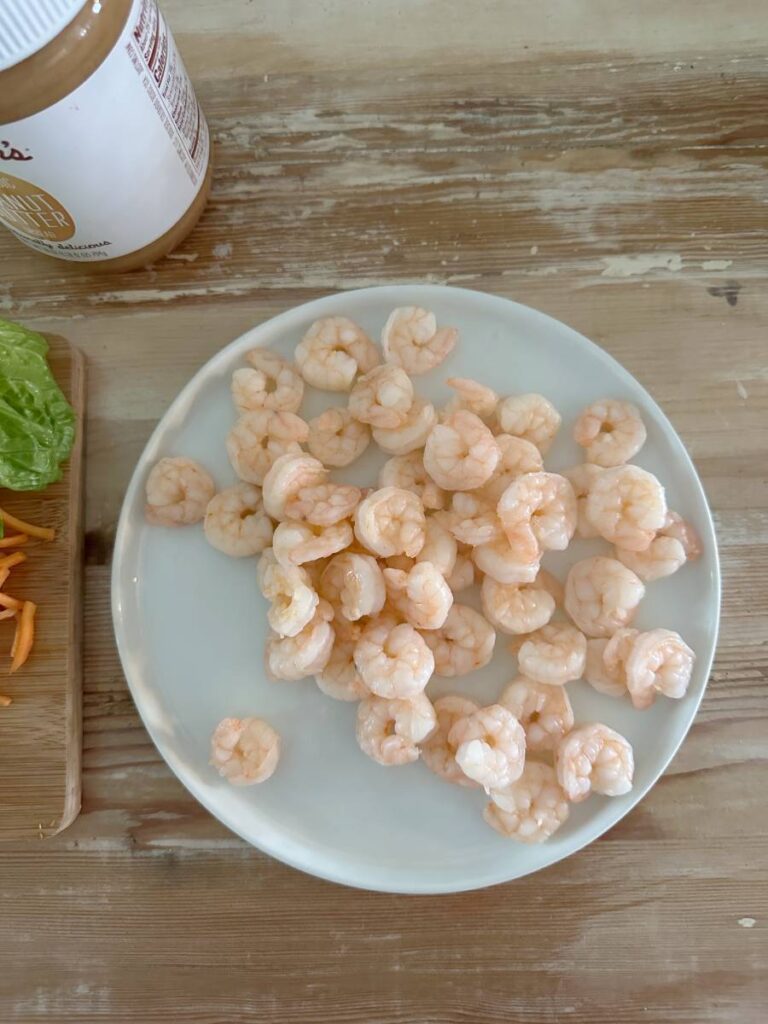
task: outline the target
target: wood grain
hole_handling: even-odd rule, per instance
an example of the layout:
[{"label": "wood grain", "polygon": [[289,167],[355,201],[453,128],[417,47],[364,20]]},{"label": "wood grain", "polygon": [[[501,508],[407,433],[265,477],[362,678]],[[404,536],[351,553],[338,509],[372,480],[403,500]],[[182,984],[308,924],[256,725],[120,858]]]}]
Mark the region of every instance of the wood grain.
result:
[{"label": "wood grain", "polygon": [[[18,494],[4,490],[0,496],[4,510],[26,520],[56,529],[56,538],[51,544],[34,542],[23,548],[28,560],[13,571],[8,592],[37,603],[36,638],[32,656],[20,672],[0,682],[0,689],[13,700],[11,705],[0,710],[0,841],[44,838],[56,834],[70,824],[80,809],[81,781],[82,673],[82,547],[83,439],[85,398],[85,364],[82,354],[60,338],[51,338],[49,357],[53,373],[77,413],[77,432],[73,451],[60,480],[40,494]],[[5,622],[2,636],[10,641],[13,625]]]},{"label": "wood grain", "polygon": [[[211,122],[217,161],[212,201],[198,228],[173,258],[143,273],[99,278],[27,253],[9,239],[0,240],[0,311],[72,339],[89,359],[83,813],[67,831],[45,843],[14,843],[0,850],[0,1020],[288,1022],[292,1024],[642,1024],[763,1024],[768,1003],[768,815],[766,809],[768,585],[768,489],[766,483],[768,264],[764,242],[767,65],[754,43],[767,29],[764,4],[751,0],[634,4],[479,2],[468,8],[448,0],[259,4],[170,0],[165,6]],[[695,458],[716,518],[724,576],[723,622],[715,665],[700,714],[668,773],[633,813],[593,846],[543,873],[490,891],[451,897],[409,898],[348,891],[298,874],[245,846],[203,811],[169,773],[138,721],[114,650],[108,606],[109,564],[116,516],[131,469],[155,422],[195,369],[242,330],[298,302],[338,288],[415,280],[458,284],[516,298],[570,323],[617,357],[658,398]]]}]

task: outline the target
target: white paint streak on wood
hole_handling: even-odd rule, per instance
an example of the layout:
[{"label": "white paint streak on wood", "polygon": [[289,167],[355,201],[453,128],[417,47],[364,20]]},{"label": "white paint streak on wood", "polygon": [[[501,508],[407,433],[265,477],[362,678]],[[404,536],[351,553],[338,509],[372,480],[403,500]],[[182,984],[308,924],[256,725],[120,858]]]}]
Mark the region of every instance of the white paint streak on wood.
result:
[{"label": "white paint streak on wood", "polygon": [[711,260],[703,261],[701,265],[702,270],[707,271],[721,271],[727,269],[732,265],[733,261],[729,259],[724,259],[722,260]]},{"label": "white paint streak on wood", "polygon": [[602,257],[604,268],[601,276],[613,278],[626,278],[645,274],[656,269],[661,269],[673,272],[681,271],[683,264],[682,257],[677,253],[650,253],[645,254]]}]

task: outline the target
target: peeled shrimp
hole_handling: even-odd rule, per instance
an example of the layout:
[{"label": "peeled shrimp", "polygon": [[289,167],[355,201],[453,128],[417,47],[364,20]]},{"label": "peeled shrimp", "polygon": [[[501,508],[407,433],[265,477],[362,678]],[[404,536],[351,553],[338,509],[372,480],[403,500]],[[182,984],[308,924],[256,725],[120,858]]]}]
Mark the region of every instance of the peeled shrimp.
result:
[{"label": "peeled shrimp", "polygon": [[642,580],[647,583],[674,574],[686,561],[685,551],[682,544],[675,538],[657,534],[644,551],[634,551],[619,547],[615,547],[616,558],[635,573]]},{"label": "peeled shrimp", "polygon": [[145,517],[150,524],[164,526],[180,526],[194,524],[203,519],[207,507],[215,492],[215,485],[210,475],[197,463],[190,459],[182,457],[167,457],[161,459],[151,470],[146,482],[146,494]]},{"label": "peeled shrimp", "polygon": [[543,461],[541,453],[531,442],[519,437],[504,433],[496,435],[496,442],[502,455],[492,477],[479,491],[481,496],[496,506],[503,493],[515,478],[524,474],[543,471]]},{"label": "peeled shrimp", "polygon": [[277,561],[286,566],[294,566],[328,557],[347,548],[353,537],[353,531],[349,521],[342,521],[326,527],[320,527],[292,520],[285,520],[278,524],[274,531],[272,546]]},{"label": "peeled shrimp", "polygon": [[435,659],[421,635],[409,624],[403,623],[393,626],[391,622],[384,619],[371,622],[364,630],[355,648],[354,659],[358,671],[365,684],[375,695],[386,698],[410,698],[423,691],[434,671]]},{"label": "peeled shrimp", "polygon": [[446,492],[435,484],[425,470],[421,452],[415,451],[406,455],[390,458],[381,468],[378,481],[380,487],[396,487],[411,491],[420,497],[426,509],[443,509],[447,501]]},{"label": "peeled shrimp", "polygon": [[383,451],[396,455],[405,455],[423,447],[429,434],[437,421],[437,414],[431,402],[419,397],[415,397],[403,423],[395,428],[372,427],[373,438]]},{"label": "peeled shrimp", "polygon": [[425,632],[424,638],[434,655],[434,670],[439,676],[450,677],[464,675],[483,667],[491,660],[497,635],[486,619],[471,607],[455,603],[451,608],[443,625],[437,630]]},{"label": "peeled shrimp", "polygon": [[480,418],[465,410],[459,410],[442,423],[436,425],[427,438],[423,457],[426,470],[438,486],[448,490],[470,490],[480,487],[490,479],[500,459],[500,452],[493,435]]},{"label": "peeled shrimp", "polygon": [[449,401],[443,410],[442,419],[445,419],[460,409],[466,409],[486,421],[492,418],[499,401],[499,395],[490,388],[478,382],[468,378],[449,377],[446,382],[456,393]]},{"label": "peeled shrimp", "polygon": [[528,636],[520,648],[518,655],[518,662],[521,672],[531,680],[554,686],[561,686],[570,681],[578,679],[583,675],[586,657],[586,638],[579,630],[565,623],[549,623]]},{"label": "peeled shrimp", "polygon": [[525,733],[519,721],[508,709],[499,704],[481,708],[469,715],[458,719],[449,731],[448,742],[456,748],[456,762],[465,775],[488,790],[504,789],[520,777],[524,768],[526,748]]},{"label": "peeled shrimp", "polygon": [[343,484],[325,483],[300,489],[287,500],[285,507],[286,514],[291,518],[302,519],[313,525],[328,527],[352,516],[362,497],[362,491],[355,486]]},{"label": "peeled shrimp", "polygon": [[446,695],[437,699],[434,703],[437,724],[435,730],[421,746],[421,754],[424,764],[432,771],[446,781],[465,787],[477,787],[477,783],[464,774],[455,759],[457,748],[447,739],[456,722],[479,710],[479,705],[471,699],[457,695]]},{"label": "peeled shrimp", "polygon": [[425,519],[425,538],[424,543],[416,558],[416,562],[431,562],[444,577],[449,577],[453,572],[456,565],[458,548],[456,540],[434,515],[427,515]]},{"label": "peeled shrimp", "polygon": [[308,439],[308,426],[302,419],[293,413],[283,411],[279,412],[263,409],[243,414],[226,437],[226,449],[231,465],[240,478],[249,483],[262,484],[267,473],[277,458],[288,453],[302,454],[301,444]]},{"label": "peeled shrimp", "polygon": [[369,697],[361,701],[358,710],[356,732],[358,742],[363,752],[380,764],[386,766],[403,765],[417,760],[419,756],[419,744],[427,738],[436,726],[436,715],[431,703],[424,694],[419,694],[409,700]]},{"label": "peeled shrimp", "polygon": [[272,603],[267,615],[271,628],[280,636],[295,636],[305,628],[314,616],[319,600],[306,571],[298,567],[287,568],[277,562],[272,549],[267,548],[262,555],[257,568],[257,582],[262,594]]},{"label": "peeled shrimp", "polygon": [[355,512],[355,534],[360,543],[373,553],[384,558],[399,554],[415,557],[422,548],[425,538],[425,513],[421,502],[412,492],[394,487],[385,487],[373,492],[360,503]]},{"label": "peeled shrimp", "polygon": [[578,727],[569,733],[558,745],[555,757],[555,764],[558,781],[570,801],[576,803],[585,800],[591,791],[607,796],[621,796],[631,791],[634,769],[633,749],[625,738],[604,724],[590,723]]},{"label": "peeled shrimp", "polygon": [[356,621],[364,616],[375,615],[383,609],[386,599],[386,588],[383,574],[375,558],[369,555],[350,552],[343,552],[330,560],[320,579],[320,592],[348,621]]},{"label": "peeled shrimp", "polygon": [[638,409],[632,403],[611,399],[600,399],[589,406],[578,416],[573,429],[574,441],[585,449],[586,461],[604,467],[614,467],[628,462],[641,448],[645,442],[647,433]]},{"label": "peeled shrimp", "polygon": [[457,554],[453,569],[446,577],[446,581],[454,595],[466,589],[474,584],[475,580],[475,566],[469,554],[461,552]]},{"label": "peeled shrimp", "polygon": [[431,562],[417,562],[409,572],[388,568],[383,570],[389,600],[411,625],[420,630],[431,630],[438,629],[444,624],[453,602],[453,595],[443,576]]},{"label": "peeled shrimp", "polygon": [[[492,542],[475,547],[472,551],[472,557],[478,569],[501,583],[512,584],[529,583],[535,579],[539,570],[538,558],[528,562],[520,561],[520,548],[513,548],[506,536]],[[533,550],[539,550],[534,537],[532,538]]]},{"label": "peeled shrimp", "polygon": [[573,710],[565,687],[544,684],[519,676],[506,686],[498,702],[509,710],[519,720],[525,731],[527,750],[536,752],[554,750],[561,739],[573,728],[574,722]]},{"label": "peeled shrimp", "polygon": [[531,583],[525,584],[502,584],[486,574],[481,585],[481,597],[483,612],[490,623],[507,634],[525,634],[530,633],[546,625],[551,619],[556,607],[555,599],[544,586],[538,583],[538,578]]},{"label": "peeled shrimp", "polygon": [[358,701],[368,696],[370,692],[363,682],[354,663],[354,648],[356,641],[342,636],[338,627],[338,620],[334,618],[335,639],[329,659],[324,668],[315,677],[318,688],[326,695],[333,699],[348,702]]},{"label": "peeled shrimp", "polygon": [[665,496],[663,487],[653,475],[635,465],[625,465],[602,471],[592,482],[586,500],[586,513],[589,520],[603,538],[619,547],[635,551],[643,551],[649,546],[657,531],[663,528],[667,515]]},{"label": "peeled shrimp", "polygon": [[590,539],[600,536],[599,532],[590,521],[587,514],[587,498],[592,482],[602,471],[601,467],[591,463],[585,463],[563,470],[563,475],[570,481],[575,493],[577,504],[577,520],[576,535],[583,539]]},{"label": "peeled shrimp", "polygon": [[576,529],[577,515],[576,498],[570,482],[564,477],[554,473],[540,472],[521,475],[512,481],[499,500],[497,507],[498,515],[513,549],[519,548],[522,556],[528,549],[530,532],[534,536],[540,550],[562,550],[566,549]]},{"label": "peeled shrimp", "polygon": [[438,514],[440,520],[459,542],[473,546],[490,543],[503,537],[501,522],[497,516],[495,506],[475,492],[454,491],[451,496],[450,509]]},{"label": "peeled shrimp", "polygon": [[308,676],[319,674],[326,667],[331,655],[335,636],[331,621],[334,612],[326,601],[320,601],[311,621],[296,635],[283,637],[273,636],[267,641],[266,652],[267,669],[275,679],[286,680],[298,680]]},{"label": "peeled shrimp", "polygon": [[232,394],[235,405],[239,413],[243,413],[264,409],[276,411],[297,412],[302,402],[304,391],[304,383],[295,366],[285,360],[276,353],[264,348],[256,348],[246,353],[246,358],[252,367],[235,370],[232,380]]},{"label": "peeled shrimp", "polygon": [[247,483],[241,483],[226,489],[215,495],[207,505],[204,521],[204,530],[206,538],[211,545],[224,553],[234,557],[245,557],[258,554],[270,545],[273,535],[273,529],[271,521],[264,511],[261,492],[259,488]]},{"label": "peeled shrimp", "polygon": [[560,426],[562,419],[555,407],[544,396],[537,394],[521,394],[502,399],[497,409],[497,417],[502,431],[529,441],[535,445],[543,455],[547,452]]},{"label": "peeled shrimp", "polygon": [[395,429],[405,424],[414,399],[413,385],[405,371],[396,366],[384,365],[375,368],[357,380],[350,395],[349,402],[349,410],[355,418],[374,427],[389,429]]},{"label": "peeled shrimp", "polygon": [[450,326],[438,329],[434,314],[419,307],[409,306],[396,309],[391,313],[384,326],[381,337],[382,347],[386,361],[401,367],[411,375],[423,374],[435,368],[449,355],[456,343],[458,332]]},{"label": "peeled shrimp", "polygon": [[[610,672],[604,660],[604,652],[609,641],[603,638],[587,639],[587,653],[583,677],[595,690],[608,696],[621,697],[627,693],[626,678],[626,673],[623,667],[616,671]],[[624,632],[620,629],[617,633]]]},{"label": "peeled shrimp", "polygon": [[295,354],[297,363],[305,381],[320,389],[332,391],[349,391],[357,374],[365,374],[379,364],[380,358],[376,346],[359,326],[346,317],[336,316],[318,320],[313,323],[297,346]]},{"label": "peeled shrimp", "polygon": [[568,819],[569,805],[565,794],[558,782],[555,770],[548,764],[527,760],[521,778],[504,789],[491,791],[491,801],[484,810],[485,821],[504,836],[526,843],[536,843],[545,841]]},{"label": "peeled shrimp", "polygon": [[287,517],[286,503],[303,489],[319,486],[326,482],[328,471],[319,460],[303,453],[290,453],[277,458],[264,478],[263,497],[267,513],[274,519],[280,520]]},{"label": "peeled shrimp", "polygon": [[273,774],[278,763],[280,751],[280,736],[267,722],[255,717],[240,718],[225,718],[219,723],[213,733],[211,743],[211,765],[233,785],[249,785],[263,782]]},{"label": "peeled shrimp", "polygon": [[665,629],[655,629],[638,635],[634,640],[625,662],[627,687],[634,706],[642,710],[652,705],[658,692],[675,700],[682,698],[688,689],[696,656],[678,633]]},{"label": "peeled shrimp", "polygon": [[645,591],[645,587],[637,575],[617,560],[599,555],[576,562],[569,571],[565,586],[565,610],[582,632],[591,637],[607,637],[618,629],[630,624]]},{"label": "peeled shrimp", "polygon": [[676,539],[680,542],[684,550],[686,559],[693,562],[700,557],[702,550],[702,544],[697,532],[693,526],[674,511],[668,510],[667,517],[659,535]]},{"label": "peeled shrimp", "polygon": [[330,408],[308,423],[309,432],[307,442],[310,453],[327,467],[346,467],[362,455],[370,443],[371,433],[369,426],[354,418],[348,408]]}]

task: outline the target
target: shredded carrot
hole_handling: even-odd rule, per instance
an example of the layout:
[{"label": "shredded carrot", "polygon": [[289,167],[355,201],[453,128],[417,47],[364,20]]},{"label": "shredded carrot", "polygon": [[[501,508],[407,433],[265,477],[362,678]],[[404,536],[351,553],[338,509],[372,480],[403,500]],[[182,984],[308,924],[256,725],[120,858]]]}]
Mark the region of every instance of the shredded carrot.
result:
[{"label": "shredded carrot", "polygon": [[5,537],[0,537],[0,549],[21,546],[27,543],[30,537],[27,534],[21,533]]},{"label": "shredded carrot", "polygon": [[0,621],[7,620],[15,617],[17,613],[14,609],[7,609],[0,612]]},{"label": "shredded carrot", "polygon": [[7,707],[12,703],[12,699],[10,697],[0,694],[0,706]]},{"label": "shredded carrot", "polygon": [[15,611],[21,611],[25,603],[4,593],[0,592],[0,607],[14,610]]},{"label": "shredded carrot", "polygon": [[16,631],[11,652],[12,660],[10,672],[14,673],[26,662],[32,649],[34,638],[34,622],[37,605],[30,601],[25,601],[17,621]]},{"label": "shredded carrot", "polygon": [[35,526],[13,516],[0,508],[0,518],[6,526],[26,535],[48,541],[54,540],[55,536],[55,530],[51,528]]},{"label": "shredded carrot", "polygon": [[0,557],[0,570],[4,569],[10,571],[14,566],[26,561],[27,557],[25,553],[21,552],[15,552],[4,557]]},{"label": "shredded carrot", "polygon": [[0,567],[0,589],[4,585],[10,574],[10,569]]}]

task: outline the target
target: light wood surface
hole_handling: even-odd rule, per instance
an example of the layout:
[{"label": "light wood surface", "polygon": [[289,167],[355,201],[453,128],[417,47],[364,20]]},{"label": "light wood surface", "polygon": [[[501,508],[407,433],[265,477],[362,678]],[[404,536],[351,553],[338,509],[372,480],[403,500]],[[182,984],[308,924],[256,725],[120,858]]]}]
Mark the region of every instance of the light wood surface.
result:
[{"label": "light wood surface", "polygon": [[[82,553],[83,421],[85,402],[85,367],[82,354],[60,338],[50,338],[49,360],[54,375],[76,411],[78,424],[75,446],[61,479],[42,493],[20,494],[0,489],[0,505],[12,515],[58,531],[52,543],[34,541],[21,549],[27,556],[26,562],[14,569],[6,589],[13,595],[37,603],[35,647],[27,664],[11,677],[0,676],[0,691],[13,699],[10,706],[0,709],[0,841],[40,839],[54,835],[68,826],[79,812],[81,791],[82,651]],[[7,656],[13,633],[13,622],[0,625],[3,670],[11,663]]]},{"label": "light wood surface", "polygon": [[[147,272],[100,279],[27,253],[5,236],[0,241],[0,312],[70,338],[89,358],[83,814],[68,830],[50,841],[11,844],[0,851],[0,1020],[259,1022],[301,1024],[764,1024],[768,999],[767,735],[768,495],[766,488],[768,408],[765,103],[768,69],[759,43],[768,27],[764,2],[509,2],[296,0],[289,4],[173,0],[164,5],[211,121],[217,160],[212,201],[197,230],[173,258]],[[716,663],[701,712],[671,769],[637,809],[597,844],[539,875],[480,894],[412,899],[350,891],[300,875],[248,848],[206,814],[168,772],[138,721],[115,654],[108,607],[109,563],[115,521],[128,475],[153,425],[194,369],[243,329],[293,304],[342,287],[400,281],[440,281],[507,295],[563,319],[608,349],[653,393],[684,438],[702,476],[716,517],[724,575],[723,621]]]}]

